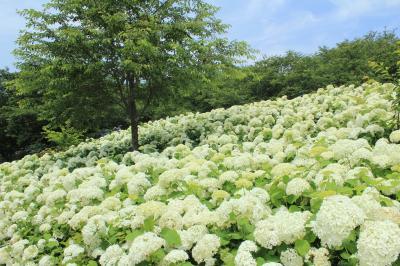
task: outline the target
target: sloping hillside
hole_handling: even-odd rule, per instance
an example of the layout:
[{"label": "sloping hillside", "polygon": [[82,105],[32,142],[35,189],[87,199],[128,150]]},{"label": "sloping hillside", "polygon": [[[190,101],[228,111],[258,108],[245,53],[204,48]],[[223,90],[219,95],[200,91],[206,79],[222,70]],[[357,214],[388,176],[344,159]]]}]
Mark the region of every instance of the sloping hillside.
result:
[{"label": "sloping hillside", "polygon": [[366,84],[360,87],[327,87],[312,94],[290,100],[284,98],[218,110],[202,114],[189,114],[148,123],[140,128],[142,152],[128,152],[130,135],[125,131],[116,132],[100,139],[83,143],[64,152],[40,157],[28,156],[21,160],[0,165],[0,265],[175,265],[286,265],[368,265],[375,266],[399,263],[400,243],[400,146],[400,131],[390,132],[386,123],[393,115],[390,111],[390,98],[394,88],[391,84]]}]

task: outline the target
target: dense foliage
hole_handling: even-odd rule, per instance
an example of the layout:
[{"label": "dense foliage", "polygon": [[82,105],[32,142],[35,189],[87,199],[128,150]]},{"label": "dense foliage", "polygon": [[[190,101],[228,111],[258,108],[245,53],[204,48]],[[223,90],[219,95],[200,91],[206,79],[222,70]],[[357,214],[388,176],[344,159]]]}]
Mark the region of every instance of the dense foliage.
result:
[{"label": "dense foliage", "polygon": [[25,108],[22,104],[25,98],[17,94],[14,88],[7,86],[7,82],[11,82],[15,77],[16,74],[4,69],[0,71],[0,162],[13,160],[22,157],[27,154],[39,152],[46,147],[46,142],[43,138],[41,133],[44,123],[38,120],[37,112],[29,108]]},{"label": "dense foliage", "polygon": [[[155,98],[151,105],[142,116],[141,122],[182,114],[186,112],[203,112],[222,107],[226,108],[236,104],[243,104],[259,100],[273,98],[279,96],[286,95],[290,98],[310,92],[320,87],[324,87],[328,84],[361,84],[366,76],[384,82],[388,81],[383,79],[369,67],[368,61],[379,62],[386,66],[396,66],[396,59],[393,55],[398,38],[393,32],[371,33],[361,38],[342,42],[332,48],[322,48],[313,55],[304,55],[289,51],[286,55],[269,57],[259,61],[252,65],[239,67],[231,65],[222,66],[218,71],[206,71],[202,80],[193,79],[187,84],[177,84],[173,87],[174,93]],[[62,98],[63,103],[54,100],[55,108],[44,105],[44,98],[36,93],[41,90],[34,84],[28,84],[33,93],[24,93],[6,104],[7,112],[1,112],[4,121],[9,121],[13,129],[7,130],[2,125],[0,133],[1,138],[7,138],[1,148],[2,160],[10,160],[19,158],[23,155],[36,152],[45,146],[60,147],[75,143],[77,138],[72,138],[62,132],[81,132],[84,137],[98,137],[118,126],[124,128],[128,127],[128,122],[122,108],[110,97],[105,97],[93,92],[100,85],[92,80],[87,80],[85,84],[92,84],[91,88],[83,86],[84,91]],[[58,128],[48,126],[53,122],[52,117],[56,117],[62,120]],[[53,134],[42,134],[43,126],[47,126],[46,131]],[[65,138],[53,138],[48,142],[46,136],[56,136]],[[9,86],[11,95],[15,95],[13,86]],[[83,83],[82,79],[76,79],[76,83]],[[72,118],[75,122],[69,123]],[[66,94],[60,93],[60,97]]]},{"label": "dense foliage", "polygon": [[391,102],[395,85],[373,83],[360,86],[329,87],[291,100],[286,97],[199,114],[182,115],[143,124],[140,128],[140,143],[143,151],[129,152],[130,131],[118,131],[97,140],[85,142],[59,153],[26,156],[22,160],[0,165],[0,264],[13,265],[178,265],[210,265],[263,266],[338,265],[383,266],[399,263],[400,235],[400,131],[392,131],[387,125],[393,115]]},{"label": "dense foliage", "polygon": [[220,66],[231,66],[239,62],[239,58],[249,54],[247,45],[243,42],[231,41],[222,37],[228,27],[214,16],[218,9],[202,0],[188,0],[126,1],[104,0],[91,1],[83,0],[51,0],[40,10],[24,10],[20,13],[26,18],[26,28],[17,40],[18,46],[15,52],[19,60],[17,64],[20,71],[14,83],[18,93],[39,95],[40,101],[34,100],[41,118],[48,121],[48,128],[57,129],[67,125],[81,131],[98,130],[99,126],[111,121],[116,117],[128,121],[132,129],[132,147],[135,151],[138,147],[137,127],[140,120],[157,96],[162,97],[162,101],[193,83],[197,85],[205,78],[220,70]]},{"label": "dense foliage", "polygon": [[371,32],[362,38],[358,38],[354,40],[347,40],[337,44],[337,46],[332,48],[322,47],[315,53],[311,55],[304,55],[294,52],[289,52],[283,56],[278,56],[270,57],[255,63],[255,65],[250,67],[250,72],[253,76],[250,80],[250,86],[253,97],[257,99],[267,99],[270,97],[287,95],[289,98],[299,96],[329,84],[337,85],[350,84],[361,84],[368,76],[383,82],[388,82],[388,80],[382,80],[375,72],[370,69],[369,61],[374,61],[381,62],[385,65],[395,65],[396,60],[393,54],[396,49],[396,42],[399,40],[393,32]]}]

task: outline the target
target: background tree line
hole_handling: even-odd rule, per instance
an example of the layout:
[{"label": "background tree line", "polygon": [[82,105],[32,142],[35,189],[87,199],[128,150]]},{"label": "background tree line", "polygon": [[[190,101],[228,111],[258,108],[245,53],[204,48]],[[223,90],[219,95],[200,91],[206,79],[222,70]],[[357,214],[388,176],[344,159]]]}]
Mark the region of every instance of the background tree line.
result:
[{"label": "background tree line", "polygon": [[[393,55],[399,38],[392,30],[382,32],[372,32],[358,39],[344,41],[331,48],[321,47],[313,54],[303,54],[291,51],[279,56],[266,57],[249,65],[240,65],[230,57],[223,57],[224,61],[215,68],[213,61],[203,63],[201,68],[195,68],[182,79],[169,79],[168,84],[169,89],[167,94],[162,92],[149,103],[150,108],[145,108],[138,123],[188,112],[205,112],[212,109],[263,100],[285,95],[291,98],[305,94],[327,85],[360,84],[368,78],[384,81],[384,77],[371,68],[371,62],[379,62],[387,67],[388,71],[395,71],[397,60]],[[73,69],[68,72],[78,85],[79,93],[71,95],[68,86],[64,90],[50,91],[50,98],[52,93],[59,93],[50,104],[42,92],[46,90],[44,76],[40,80],[25,76],[21,83],[21,75],[33,74],[28,71],[13,73],[4,68],[0,73],[0,162],[19,158],[28,153],[39,152],[46,148],[61,149],[90,137],[98,137],[112,130],[116,127],[127,128],[130,122],[125,114],[126,110],[121,106],[118,96],[113,93],[95,93],[100,89],[111,90],[116,84],[112,81],[98,78],[97,72],[93,71],[81,76],[82,70]],[[236,55],[250,56],[251,50],[242,43],[226,43],[221,44],[221,49],[215,56],[230,52]],[[36,67],[28,57],[23,67]],[[45,73],[51,75],[60,75],[56,67]],[[146,81],[142,81],[138,86],[147,86]],[[213,9],[208,9],[209,14],[213,17]],[[62,85],[62,75],[59,81]]]}]

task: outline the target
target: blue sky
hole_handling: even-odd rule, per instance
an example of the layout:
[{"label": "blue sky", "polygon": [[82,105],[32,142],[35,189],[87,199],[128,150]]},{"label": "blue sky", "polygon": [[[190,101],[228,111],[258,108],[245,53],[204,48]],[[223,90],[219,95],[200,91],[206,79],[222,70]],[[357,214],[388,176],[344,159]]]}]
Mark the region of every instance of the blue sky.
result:
[{"label": "blue sky", "polygon": [[[222,9],[217,14],[224,22],[231,25],[228,35],[230,39],[245,40],[254,48],[258,49],[263,55],[271,55],[282,54],[289,49],[305,53],[315,52],[319,46],[332,46],[336,43],[344,40],[359,37],[372,30],[381,31],[385,29],[398,29],[396,33],[400,34],[400,0],[206,0]],[[0,69],[7,66],[13,69],[14,58],[11,52],[15,47],[15,43],[19,30],[24,27],[24,20],[16,13],[16,9],[33,8],[38,8],[47,0],[0,0],[0,16],[1,20],[0,27]]]}]

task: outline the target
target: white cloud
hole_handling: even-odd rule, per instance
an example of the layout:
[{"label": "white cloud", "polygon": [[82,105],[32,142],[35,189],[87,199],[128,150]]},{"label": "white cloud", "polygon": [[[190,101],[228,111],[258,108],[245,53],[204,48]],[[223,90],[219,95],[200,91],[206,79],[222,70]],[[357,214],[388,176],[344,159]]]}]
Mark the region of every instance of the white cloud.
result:
[{"label": "white cloud", "polygon": [[331,3],[336,6],[336,10],[333,14],[337,19],[344,20],[353,19],[357,17],[370,15],[382,11],[393,8],[400,7],[400,0],[350,0],[352,1],[346,0],[330,0]]}]

